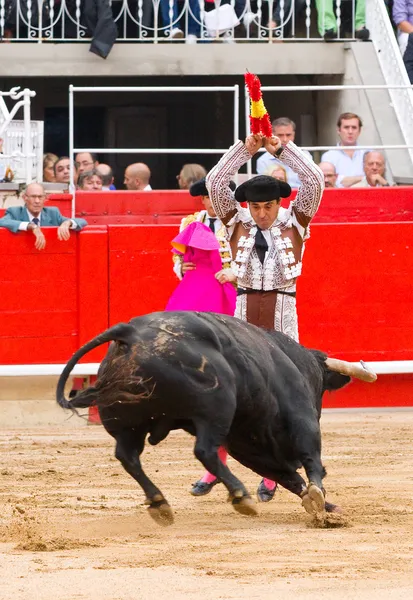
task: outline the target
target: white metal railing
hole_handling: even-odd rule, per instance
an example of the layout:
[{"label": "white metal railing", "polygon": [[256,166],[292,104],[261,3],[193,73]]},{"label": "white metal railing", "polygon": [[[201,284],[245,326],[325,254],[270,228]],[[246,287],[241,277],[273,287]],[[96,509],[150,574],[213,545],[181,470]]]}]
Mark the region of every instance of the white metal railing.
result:
[{"label": "white metal railing", "polygon": [[382,72],[389,89],[390,98],[402,131],[406,144],[410,146],[410,156],[413,162],[413,92],[392,27],[385,4],[382,0],[366,0],[367,25],[371,31],[373,43]]},{"label": "white metal railing", "polygon": [[[223,40],[244,39],[267,42],[275,39],[318,40],[326,28],[336,27],[337,39],[355,38],[354,22],[355,10],[355,0],[336,0],[333,13],[328,16],[326,10],[318,16],[311,0],[217,0],[211,1],[195,0],[142,0],[110,0],[114,19],[118,29],[118,41],[158,42],[163,40],[178,41],[194,36],[207,42],[224,35]],[[0,0],[0,36],[11,40],[32,41],[40,43],[51,41],[85,41],[90,39],[91,33],[85,25],[84,13],[85,5],[82,0]],[[317,21],[319,17],[321,34],[317,34]]]},{"label": "white metal railing", "polygon": [[[30,100],[37,93],[26,88],[20,92],[18,86],[7,92],[0,92],[0,136],[3,140],[3,152],[0,156],[0,179],[2,179],[8,167],[13,171],[14,175],[13,181],[29,183],[34,180],[41,181],[42,177],[43,147],[43,122],[30,120]],[[13,119],[20,109],[23,109],[23,120]],[[15,102],[10,111],[4,98],[9,98]]]},{"label": "white metal railing", "polygon": [[[338,91],[343,92],[347,90],[388,90],[390,95],[393,92],[399,91],[404,94],[413,94],[413,88],[408,79],[407,82],[391,84],[373,84],[363,85],[359,84],[349,85],[299,86],[262,86],[262,92],[282,92],[313,91]],[[346,150],[395,150],[404,149],[409,151],[413,171],[413,137],[408,139],[404,134],[405,144],[360,145],[352,146],[345,146]],[[250,99],[248,90],[245,86],[245,103],[244,107],[245,121],[245,126],[247,134],[250,132]],[[304,150],[311,152],[316,151],[320,151],[337,150],[337,145],[333,146],[299,146]],[[247,172],[250,177],[252,173],[252,164],[250,160],[247,164]],[[399,120],[401,132],[403,132],[404,122]],[[410,119],[413,119],[413,103],[412,105]],[[265,152],[264,148],[258,152]],[[398,113],[396,118],[400,119]]]},{"label": "white metal railing", "polygon": [[226,151],[226,149],[203,149],[197,148],[193,149],[173,148],[80,148],[74,146],[74,93],[83,92],[101,93],[106,92],[165,92],[169,93],[178,92],[204,93],[207,92],[229,92],[233,94],[233,106],[234,110],[233,123],[233,139],[235,143],[239,137],[239,85],[227,86],[157,86],[127,87],[121,86],[99,87],[78,87],[71,85],[69,87],[69,155],[71,159],[70,164],[70,183],[69,188],[72,195],[72,216],[75,217],[75,205],[76,187],[74,183],[74,162],[75,154],[81,152],[128,154],[134,153],[137,154],[185,154],[189,153],[198,154],[220,154]]}]

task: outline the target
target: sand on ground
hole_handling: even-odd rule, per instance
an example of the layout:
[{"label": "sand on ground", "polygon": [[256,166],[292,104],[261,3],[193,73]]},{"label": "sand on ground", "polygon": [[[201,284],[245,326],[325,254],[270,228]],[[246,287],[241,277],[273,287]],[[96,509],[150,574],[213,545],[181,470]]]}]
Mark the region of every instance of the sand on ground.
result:
[{"label": "sand on ground", "polygon": [[[114,457],[114,442],[100,425],[70,430],[62,425],[48,428],[0,430],[0,600],[64,600],[136,600],[153,598],[214,600],[220,598],[319,600],[380,600],[413,598],[413,481],[412,448],[413,412],[344,413],[335,411],[322,414],[323,460],[328,472],[325,484],[329,500],[340,505],[346,512],[326,527],[318,527],[303,509],[298,498],[281,488],[271,503],[259,505],[259,516],[247,517],[234,512],[221,483],[205,498],[193,498],[188,491],[203,470],[192,454],[193,437],[176,431],[157,447],[146,446],[143,457],[144,469],[168,498],[176,517],[171,527],[160,527],[148,515],[142,491]],[[253,493],[260,478],[230,459],[229,465]]]}]

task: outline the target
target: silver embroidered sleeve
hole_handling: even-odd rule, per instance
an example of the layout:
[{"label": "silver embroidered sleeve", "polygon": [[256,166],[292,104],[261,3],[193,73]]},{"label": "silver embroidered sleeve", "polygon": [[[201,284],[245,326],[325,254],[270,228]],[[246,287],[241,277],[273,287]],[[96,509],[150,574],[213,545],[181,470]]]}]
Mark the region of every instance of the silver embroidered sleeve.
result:
[{"label": "silver embroidered sleeve", "polygon": [[313,162],[311,158],[307,155],[291,141],[290,141],[284,149],[280,156],[280,160],[291,168],[300,178],[301,184],[294,202],[295,211],[305,216],[309,222],[313,218],[317,211],[319,206],[324,188],[324,178],[321,169]]},{"label": "silver embroidered sleeve", "polygon": [[226,217],[231,212],[238,209],[238,203],[234,200],[234,195],[229,186],[232,177],[237,173],[238,169],[250,159],[251,155],[242,141],[238,141],[224,154],[215,167],[211,169],[206,178],[206,186],[208,190],[210,198],[217,216],[222,219]]}]

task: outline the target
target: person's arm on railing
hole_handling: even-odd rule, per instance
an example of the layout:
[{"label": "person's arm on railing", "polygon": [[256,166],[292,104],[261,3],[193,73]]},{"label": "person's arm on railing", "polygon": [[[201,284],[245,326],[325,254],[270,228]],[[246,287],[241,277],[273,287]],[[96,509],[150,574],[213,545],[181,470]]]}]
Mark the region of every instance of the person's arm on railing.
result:
[{"label": "person's arm on railing", "polygon": [[358,175],[360,176],[346,176],[342,177],[338,176],[337,181],[342,187],[347,188],[352,186],[358,183],[362,180],[364,176],[362,175]]}]

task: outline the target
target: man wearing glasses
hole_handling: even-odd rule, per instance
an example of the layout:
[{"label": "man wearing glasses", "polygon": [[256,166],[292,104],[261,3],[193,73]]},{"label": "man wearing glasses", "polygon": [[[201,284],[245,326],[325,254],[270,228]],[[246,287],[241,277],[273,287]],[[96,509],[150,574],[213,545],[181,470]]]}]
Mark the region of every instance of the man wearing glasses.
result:
[{"label": "man wearing glasses", "polygon": [[23,195],[25,206],[16,206],[8,208],[4,217],[0,219],[0,227],[4,227],[14,233],[21,231],[31,231],[35,237],[35,247],[38,251],[44,249],[46,245],[46,240],[42,230],[43,227],[57,227],[57,236],[60,241],[67,241],[70,237],[70,229],[79,231],[88,224],[85,219],[70,219],[63,217],[57,207],[44,207],[46,196],[43,186],[37,183],[33,183],[28,185]]},{"label": "man wearing glasses", "polygon": [[75,160],[75,165],[78,175],[79,175],[85,171],[90,171],[97,167],[99,163],[96,155],[89,152],[81,152],[76,155]]}]

